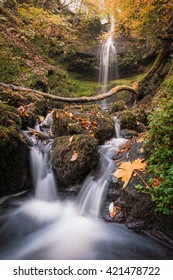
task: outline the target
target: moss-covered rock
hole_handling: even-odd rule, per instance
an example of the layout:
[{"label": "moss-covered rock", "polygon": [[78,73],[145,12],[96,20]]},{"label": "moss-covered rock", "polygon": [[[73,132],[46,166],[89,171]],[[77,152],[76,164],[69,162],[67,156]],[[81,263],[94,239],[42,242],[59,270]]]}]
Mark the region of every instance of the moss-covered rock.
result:
[{"label": "moss-covered rock", "polygon": [[1,102],[0,103],[0,153],[0,196],[1,196],[18,192],[27,188],[29,183],[29,168],[28,164],[29,154],[29,149],[26,144],[24,140],[23,136],[20,132],[19,128],[21,124],[21,119],[18,110],[13,107]]},{"label": "moss-covered rock", "polygon": [[38,115],[44,116],[46,115],[48,108],[48,104],[46,99],[37,95],[37,96],[32,93],[25,92],[15,91],[9,88],[6,88],[0,87],[0,101],[5,104],[10,105],[8,108],[14,108],[14,107],[18,109],[18,112],[16,109],[16,114],[19,114],[21,122],[20,126],[21,125],[22,129],[26,129],[27,127],[31,127],[35,125],[38,119]]},{"label": "moss-covered rock", "polygon": [[144,110],[140,108],[136,108],[132,110],[135,115],[136,115],[137,121],[145,125],[147,125],[147,121],[148,123],[147,119],[147,115],[145,111],[146,110]]},{"label": "moss-covered rock", "polygon": [[53,116],[53,124],[52,129],[56,137],[57,136],[61,136],[77,134],[86,134],[94,136],[98,140],[99,144],[103,144],[105,140],[108,140],[113,135],[114,129],[114,123],[110,116],[104,111],[100,109],[100,107],[96,105],[86,106],[79,106],[75,105],[73,106],[69,106],[64,108],[64,110],[55,110]]},{"label": "moss-covered rock", "polygon": [[82,134],[83,135],[74,135],[70,137],[68,136],[59,137],[54,140],[52,150],[53,148],[52,155],[52,163],[56,173],[58,179],[67,185],[80,182],[93,168],[95,168],[98,163],[99,159],[98,146],[98,141],[91,136]]},{"label": "moss-covered rock", "polygon": [[111,105],[111,112],[113,113],[117,113],[115,112],[126,110],[126,105],[124,101],[123,100],[119,100],[115,102]]},{"label": "moss-covered rock", "polygon": [[120,119],[121,124],[121,128],[124,129],[131,129],[133,130],[134,128],[134,131],[137,127],[137,118],[135,114],[132,111],[126,110],[122,111],[117,113],[119,114],[117,114]]}]

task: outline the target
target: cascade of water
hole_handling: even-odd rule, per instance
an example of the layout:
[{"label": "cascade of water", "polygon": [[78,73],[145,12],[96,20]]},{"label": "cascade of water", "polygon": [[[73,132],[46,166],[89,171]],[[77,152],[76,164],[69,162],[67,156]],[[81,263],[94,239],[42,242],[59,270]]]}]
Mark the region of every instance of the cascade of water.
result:
[{"label": "cascade of water", "polygon": [[50,163],[49,157],[49,153],[51,148],[51,143],[47,143],[49,144],[40,144],[35,147],[31,147],[30,158],[30,162],[32,174],[34,189],[35,187],[35,197],[40,200],[50,201],[54,201],[57,199],[56,188],[56,184],[52,170]]},{"label": "cascade of water", "polygon": [[121,138],[121,133],[120,122],[116,116],[113,117],[113,118],[115,126],[115,134],[116,138]]},{"label": "cascade of water", "polygon": [[114,20],[112,17],[110,30],[109,32],[109,36],[107,40],[103,43],[101,47],[100,58],[100,63],[99,78],[99,82],[101,86],[102,84],[102,91],[105,92],[107,91],[108,81],[112,79],[113,77],[118,78],[118,73],[117,58],[117,54],[114,40],[113,36],[114,26]]},{"label": "cascade of water", "polygon": [[[112,138],[108,143],[98,147],[101,157],[99,166],[89,174],[82,185],[81,190],[76,200],[68,199],[61,201],[56,197],[55,184],[50,164],[49,155],[51,147],[51,141],[47,144],[37,142],[31,150],[31,165],[33,177],[33,182],[36,189],[36,196],[27,200],[22,201],[17,201],[12,209],[9,209],[4,218],[1,217],[0,240],[2,241],[0,247],[0,259],[74,259],[135,259],[142,256],[150,257],[150,253],[155,252],[156,245],[149,242],[143,237],[138,236],[119,225],[113,225],[114,227],[101,222],[97,218],[99,215],[102,202],[109,183],[111,175],[116,165],[112,159],[119,148],[127,140],[120,138]],[[163,251],[161,246],[159,251],[160,257]],[[163,257],[167,256],[167,251],[164,252]],[[154,256],[158,255],[157,251]],[[12,234],[17,232],[19,234]]]},{"label": "cascade of water", "polygon": [[104,198],[104,195],[106,191],[109,184],[111,178],[111,174],[113,171],[115,167],[115,163],[105,155],[101,152],[102,148],[100,147],[100,153],[101,157],[100,161],[100,165],[87,176],[83,183],[81,187],[81,190],[78,196],[76,204],[77,204],[77,209],[79,214],[82,215],[87,215],[91,216],[98,217],[100,213],[100,209]]}]

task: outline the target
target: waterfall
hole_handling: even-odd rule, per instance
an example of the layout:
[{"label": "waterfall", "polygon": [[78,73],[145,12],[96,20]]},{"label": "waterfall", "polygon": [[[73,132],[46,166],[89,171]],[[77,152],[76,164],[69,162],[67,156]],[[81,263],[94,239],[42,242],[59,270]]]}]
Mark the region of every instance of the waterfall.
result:
[{"label": "waterfall", "polygon": [[108,39],[102,44],[100,54],[100,62],[99,79],[99,83],[102,87],[102,91],[105,92],[107,91],[108,83],[111,80],[115,77],[116,78],[118,78],[118,73],[117,58],[117,54],[114,40],[113,36],[114,26],[114,20],[112,17],[111,22],[111,27],[110,27]]},{"label": "waterfall", "polygon": [[49,155],[51,147],[51,142],[47,143],[49,144],[43,144],[41,143],[36,146],[31,148],[30,157],[31,172],[32,172],[33,185],[35,190],[35,195],[36,199],[47,201],[53,201],[57,200],[56,187],[56,183],[54,177],[54,176],[50,162]]},{"label": "waterfall", "polygon": [[[104,94],[108,89],[108,85],[109,81],[113,80],[114,78],[118,78],[118,70],[117,57],[117,53],[115,43],[113,36],[114,28],[114,19],[115,18],[111,17],[111,24],[109,32],[109,35],[106,41],[102,44],[100,54],[100,60],[99,79],[99,85],[101,85],[101,90]],[[101,101],[101,105],[102,109],[107,110],[109,109],[109,106],[107,100],[103,99],[105,100]]]}]

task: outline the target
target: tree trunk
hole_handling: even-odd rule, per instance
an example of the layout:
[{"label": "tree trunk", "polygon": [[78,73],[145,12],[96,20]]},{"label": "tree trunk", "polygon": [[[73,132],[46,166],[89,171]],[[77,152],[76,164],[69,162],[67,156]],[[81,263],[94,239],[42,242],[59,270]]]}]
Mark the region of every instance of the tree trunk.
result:
[{"label": "tree trunk", "polygon": [[121,91],[127,91],[131,93],[132,93],[132,95],[136,97],[138,93],[137,92],[134,88],[129,86],[123,85],[116,86],[106,93],[100,94],[95,96],[87,97],[85,96],[76,98],[64,97],[59,96],[55,96],[51,94],[46,93],[19,86],[13,85],[14,84],[9,84],[1,83],[0,81],[0,86],[2,86],[6,88],[11,88],[14,90],[18,90],[16,91],[35,93],[33,94],[39,95],[51,100],[69,103],[83,103],[100,101],[112,96]]},{"label": "tree trunk", "polygon": [[167,40],[163,40],[162,42],[162,46],[154,63],[150,69],[142,78],[139,83],[138,96],[139,99],[141,99],[146,95],[152,91],[152,86],[149,84],[155,84],[154,79],[154,77],[160,70],[165,64],[169,49],[168,48],[168,44]]}]

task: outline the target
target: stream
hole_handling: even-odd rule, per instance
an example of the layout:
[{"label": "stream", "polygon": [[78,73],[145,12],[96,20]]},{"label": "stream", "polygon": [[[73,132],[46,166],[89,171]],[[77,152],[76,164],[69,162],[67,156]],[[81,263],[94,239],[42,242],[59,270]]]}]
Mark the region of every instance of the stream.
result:
[{"label": "stream", "polygon": [[[111,175],[115,168],[115,164],[112,159],[116,150],[127,140],[120,138],[113,137],[106,145],[99,146],[100,160],[99,165],[88,175],[80,186],[80,190],[77,196],[69,195],[62,198],[59,192],[59,187],[56,183],[50,161],[51,145],[52,140],[47,142],[43,141],[37,141],[33,138],[30,139],[32,145],[30,155],[30,162],[34,189],[32,194],[8,200],[8,207],[1,209],[0,224],[1,222],[0,235],[1,244],[0,247],[0,259],[59,259],[63,260],[68,259],[151,259],[170,259],[173,255],[171,249],[156,241],[144,235],[139,234],[127,229],[125,225],[121,224],[105,223],[100,216],[100,210],[105,198],[108,187],[111,181]],[[119,127],[115,121],[117,134],[120,137]]]}]

